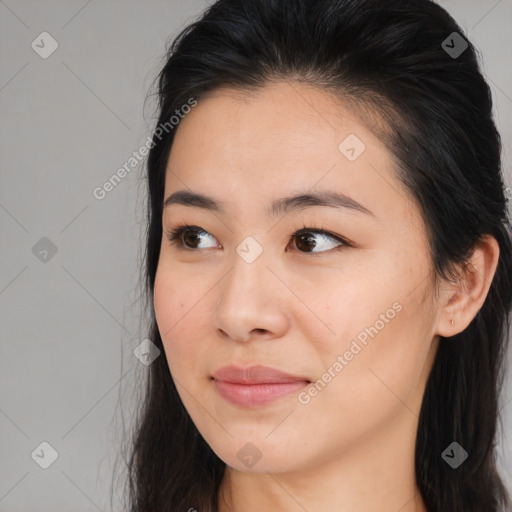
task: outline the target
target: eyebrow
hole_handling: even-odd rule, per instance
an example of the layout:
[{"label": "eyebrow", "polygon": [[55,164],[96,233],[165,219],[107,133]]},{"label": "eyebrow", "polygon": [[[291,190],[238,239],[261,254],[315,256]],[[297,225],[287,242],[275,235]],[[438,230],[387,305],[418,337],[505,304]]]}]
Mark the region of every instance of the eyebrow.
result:
[{"label": "eyebrow", "polygon": [[[350,197],[342,193],[327,191],[322,191],[314,193],[304,193],[293,196],[281,198],[273,201],[267,213],[272,217],[287,213],[312,207],[319,206],[348,209],[375,217],[374,213]],[[179,204],[192,207],[197,207],[221,213],[225,213],[225,203],[214,198],[200,193],[181,190],[171,194],[164,202],[164,209],[172,204]]]}]

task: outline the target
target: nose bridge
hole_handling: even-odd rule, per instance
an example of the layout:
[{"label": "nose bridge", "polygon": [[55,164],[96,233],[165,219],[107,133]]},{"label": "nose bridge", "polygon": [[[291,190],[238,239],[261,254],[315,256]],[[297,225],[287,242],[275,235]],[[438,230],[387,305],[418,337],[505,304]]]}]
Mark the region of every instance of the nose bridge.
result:
[{"label": "nose bridge", "polygon": [[[268,277],[266,274],[271,274],[267,268],[267,251],[264,251],[263,245],[252,236],[247,236],[235,249],[232,260],[232,269],[228,277],[229,287],[243,294],[250,291],[253,296],[260,291],[258,285],[264,283]],[[231,294],[234,291],[230,290]]]},{"label": "nose bridge", "polygon": [[276,288],[268,281],[275,278],[268,268],[268,255],[261,245],[252,237],[246,237],[235,249],[232,259],[231,269],[221,284],[216,306],[214,320],[216,329],[221,331],[232,339],[247,341],[250,337],[252,332],[264,332],[278,337],[286,327],[286,315],[283,309],[283,305],[275,296]]}]

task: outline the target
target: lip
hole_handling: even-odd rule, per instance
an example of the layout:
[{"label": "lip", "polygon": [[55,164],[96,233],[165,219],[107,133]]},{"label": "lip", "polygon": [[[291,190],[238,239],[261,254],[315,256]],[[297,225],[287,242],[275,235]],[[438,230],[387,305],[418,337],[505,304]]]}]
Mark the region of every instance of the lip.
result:
[{"label": "lip", "polygon": [[226,366],[215,372],[212,378],[214,386],[221,396],[232,404],[243,407],[255,407],[272,402],[284,396],[298,391],[312,382],[305,377],[293,375],[270,367],[258,365],[247,367]]},{"label": "lip", "polygon": [[232,365],[219,369],[212,375],[215,380],[238,384],[254,385],[255,384],[273,384],[288,383],[300,381],[311,382],[306,377],[293,375],[273,368],[261,365],[255,365],[243,368]]}]

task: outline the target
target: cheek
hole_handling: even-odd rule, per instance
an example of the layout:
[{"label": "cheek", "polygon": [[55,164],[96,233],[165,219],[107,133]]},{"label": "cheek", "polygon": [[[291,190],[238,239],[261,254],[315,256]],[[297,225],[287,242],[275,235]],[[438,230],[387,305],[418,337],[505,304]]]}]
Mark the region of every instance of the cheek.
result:
[{"label": "cheek", "polygon": [[201,284],[178,264],[174,262],[162,251],[155,278],[153,298],[156,318],[164,343],[168,337],[172,339],[173,333],[190,323],[189,317],[195,313],[195,305],[201,297]]},{"label": "cheek", "polygon": [[155,279],[153,298],[155,314],[160,333],[164,344],[170,329],[176,324],[180,314],[183,315],[184,302],[177,291],[179,285],[160,267],[158,267]]},{"label": "cheek", "polygon": [[315,346],[321,358],[321,365],[327,373],[329,369],[335,377],[323,374],[329,382],[324,388],[330,392],[321,391],[326,400],[339,403],[344,401],[348,411],[352,405],[359,409],[364,406],[387,407],[399,401],[392,393],[408,398],[415,392],[430,348],[428,324],[431,320],[422,299],[425,286],[420,286],[411,293],[417,282],[421,282],[421,270],[404,272],[404,262],[390,262],[380,259],[381,266],[375,265],[372,272],[368,272],[351,281],[346,280],[341,288],[338,284],[330,289],[322,308],[323,318],[333,332],[323,336]]},{"label": "cheek", "polygon": [[166,355],[169,361],[170,368],[173,361],[181,358],[182,348],[177,340],[183,339],[178,335],[181,329],[185,326],[186,312],[185,305],[187,301],[186,296],[185,288],[159,265],[156,276],[153,295],[155,315],[158,327]]},{"label": "cheek", "polygon": [[[359,303],[365,294],[346,302],[345,306],[354,308],[353,313],[337,308],[337,315],[340,334],[337,343],[333,343],[324,353],[322,358],[326,373],[318,376],[321,380],[316,405],[323,410],[330,410],[337,421],[344,422],[349,417],[355,431],[365,431],[373,425],[377,425],[387,417],[400,412],[419,411],[418,392],[423,384],[422,377],[429,353],[430,341],[424,328],[425,316],[417,297],[411,295],[405,298],[388,292],[378,297],[372,294],[373,300]],[[322,388],[324,381],[330,381]]]},{"label": "cheek", "polygon": [[202,310],[206,305],[206,301],[201,301],[200,287],[194,285],[189,278],[180,277],[179,272],[167,272],[165,266],[158,268],[155,280],[153,299],[156,320],[171,373],[179,381],[189,381],[195,378],[199,373],[198,361],[201,361],[201,353],[204,348],[202,342],[204,338],[204,328],[201,322],[201,316],[206,313]]}]

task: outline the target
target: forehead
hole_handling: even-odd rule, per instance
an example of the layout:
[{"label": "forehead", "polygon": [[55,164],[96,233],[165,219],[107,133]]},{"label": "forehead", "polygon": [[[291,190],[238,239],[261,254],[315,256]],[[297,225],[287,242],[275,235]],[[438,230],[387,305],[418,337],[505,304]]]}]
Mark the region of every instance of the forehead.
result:
[{"label": "forehead", "polygon": [[[338,106],[333,96],[317,88],[289,82],[276,82],[254,91],[226,88],[212,91],[200,99],[197,106],[181,122],[176,135],[176,146],[185,139],[187,143],[191,143],[193,138],[196,149],[202,152],[195,155],[199,158],[203,156],[203,152],[210,151],[218,152],[219,157],[248,160],[244,155],[251,155],[251,161],[271,158],[276,161],[307,155],[312,159],[326,150],[331,154],[338,156],[338,140],[344,130],[351,129],[359,132],[361,136],[367,131],[356,116],[346,108]],[[194,158],[194,155],[188,154],[187,159]]]},{"label": "forehead", "polygon": [[177,130],[167,166],[165,197],[179,189],[190,189],[223,199],[228,206],[233,205],[233,212],[242,205],[248,206],[262,200],[288,196],[294,192],[317,188],[344,193],[361,203],[375,205],[379,208],[398,207],[397,199],[407,200],[406,194],[394,173],[391,155],[378,138],[361,120],[354,111],[325,91],[298,83],[279,82],[270,84],[255,92],[225,88],[213,91],[200,99],[197,106],[184,117]]}]

